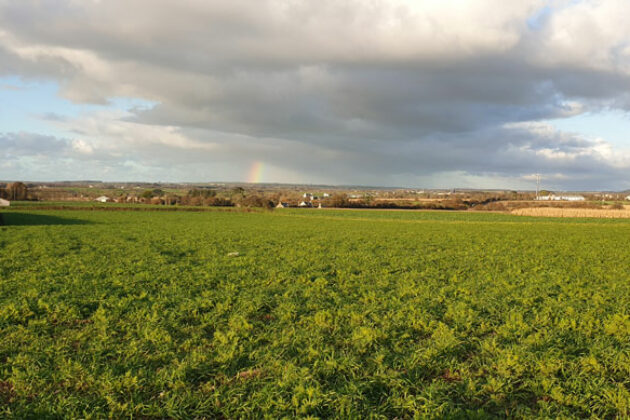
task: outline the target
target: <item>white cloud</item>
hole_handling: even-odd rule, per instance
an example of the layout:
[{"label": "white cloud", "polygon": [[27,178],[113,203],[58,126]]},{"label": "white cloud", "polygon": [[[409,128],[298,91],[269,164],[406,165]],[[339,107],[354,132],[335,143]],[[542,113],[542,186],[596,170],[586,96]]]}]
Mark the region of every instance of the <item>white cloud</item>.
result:
[{"label": "white cloud", "polygon": [[556,66],[565,66],[570,65],[592,70],[608,71],[614,69],[630,75],[630,53],[628,47],[630,40],[630,26],[628,22],[630,18],[630,6],[626,0],[606,0],[604,1],[589,1],[571,2],[569,6],[558,8],[550,17],[548,26],[544,33],[537,57],[544,63]]},{"label": "white cloud", "polygon": [[79,153],[87,155],[89,155],[93,154],[93,147],[85,141],[80,139],[77,139],[72,141],[72,145],[73,149]]}]

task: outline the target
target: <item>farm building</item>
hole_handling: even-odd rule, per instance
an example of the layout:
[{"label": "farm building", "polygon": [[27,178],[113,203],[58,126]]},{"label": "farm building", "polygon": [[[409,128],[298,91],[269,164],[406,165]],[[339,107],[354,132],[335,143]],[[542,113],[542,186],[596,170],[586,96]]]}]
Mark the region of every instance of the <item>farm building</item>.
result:
[{"label": "farm building", "polygon": [[288,208],[289,206],[289,204],[285,202],[279,202],[276,206],[276,208]]},{"label": "farm building", "polygon": [[109,202],[112,200],[109,197],[105,196],[99,196],[101,197],[97,197],[94,201],[100,202],[103,203]]},{"label": "farm building", "polygon": [[312,207],[312,203],[311,202],[307,202],[303,201],[298,204],[299,207]]},{"label": "farm building", "polygon": [[0,207],[6,207],[10,206],[10,201],[0,198]]},{"label": "farm building", "polygon": [[541,201],[584,201],[585,199],[583,196],[579,195],[559,195],[549,194],[551,195],[537,197],[536,200]]}]

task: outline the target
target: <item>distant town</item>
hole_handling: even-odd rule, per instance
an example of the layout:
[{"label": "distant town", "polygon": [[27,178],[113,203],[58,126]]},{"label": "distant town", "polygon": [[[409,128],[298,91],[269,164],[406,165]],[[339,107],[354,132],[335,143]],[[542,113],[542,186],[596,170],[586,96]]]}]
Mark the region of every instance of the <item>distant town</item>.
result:
[{"label": "distant town", "polygon": [[0,182],[0,206],[9,206],[11,201],[116,203],[121,204],[144,204],[158,206],[212,206],[278,208],[350,208],[413,209],[505,211],[526,207],[556,206],[571,207],[618,207],[630,199],[629,191],[613,192],[599,192],[593,191],[573,192],[553,191],[542,189],[537,191],[455,189],[422,189],[348,186],[233,183],[140,183],[126,182],[116,183],[86,180],[82,181],[50,182]]}]

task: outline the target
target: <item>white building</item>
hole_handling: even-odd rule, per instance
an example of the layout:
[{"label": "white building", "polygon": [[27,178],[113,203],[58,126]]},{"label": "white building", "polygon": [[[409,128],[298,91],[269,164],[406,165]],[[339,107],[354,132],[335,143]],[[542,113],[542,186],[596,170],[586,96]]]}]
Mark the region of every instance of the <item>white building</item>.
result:
[{"label": "white building", "polygon": [[94,201],[101,202],[101,203],[105,203],[111,201],[111,199],[109,197],[105,196],[99,196],[101,197],[97,197]]},{"label": "white building", "polygon": [[549,194],[551,195],[537,197],[536,200],[541,201],[584,201],[585,199],[583,196],[579,195],[559,195]]},{"label": "white building", "polygon": [[0,198],[0,207],[6,207],[10,206],[10,201]]}]

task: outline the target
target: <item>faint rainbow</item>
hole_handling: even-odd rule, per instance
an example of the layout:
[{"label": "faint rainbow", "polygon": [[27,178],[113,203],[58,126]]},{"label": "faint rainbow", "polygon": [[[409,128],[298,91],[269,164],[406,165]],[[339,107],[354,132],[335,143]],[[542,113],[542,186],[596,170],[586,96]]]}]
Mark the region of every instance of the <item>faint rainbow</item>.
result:
[{"label": "faint rainbow", "polygon": [[252,165],[249,171],[247,182],[253,183],[257,183],[261,182],[263,170],[264,170],[264,166],[263,162],[259,161],[255,161]]}]

